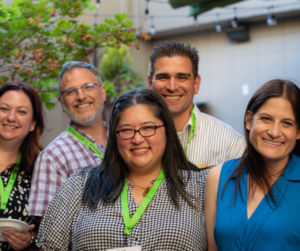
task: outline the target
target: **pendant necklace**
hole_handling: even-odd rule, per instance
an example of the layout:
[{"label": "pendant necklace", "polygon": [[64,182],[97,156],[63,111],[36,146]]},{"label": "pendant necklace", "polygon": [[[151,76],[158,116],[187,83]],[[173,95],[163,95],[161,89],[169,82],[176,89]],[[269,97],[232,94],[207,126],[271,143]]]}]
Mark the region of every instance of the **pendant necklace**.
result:
[{"label": "pendant necklace", "polygon": [[129,181],[134,185],[144,190],[143,194],[142,194],[144,198],[146,195],[147,195],[151,188],[151,187],[148,186],[147,188],[144,188],[136,184],[130,179],[127,180]]}]

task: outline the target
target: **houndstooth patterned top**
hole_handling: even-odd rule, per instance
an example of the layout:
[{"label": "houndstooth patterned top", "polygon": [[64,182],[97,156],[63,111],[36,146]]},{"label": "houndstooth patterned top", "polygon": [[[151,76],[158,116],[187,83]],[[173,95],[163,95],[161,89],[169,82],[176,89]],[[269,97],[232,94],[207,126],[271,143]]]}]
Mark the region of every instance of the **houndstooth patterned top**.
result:
[{"label": "houndstooth patterned top", "polygon": [[[168,250],[177,251],[190,250],[188,251],[198,250],[203,251],[207,249],[207,240],[204,216],[204,198],[205,180],[209,170],[192,171],[188,180],[188,171],[181,171],[183,179],[186,185],[186,191],[199,200],[192,199],[193,203],[197,205],[198,209],[193,209],[178,195],[180,206],[179,210],[176,209],[168,193],[166,180],[163,181],[154,197],[140,219],[131,231],[129,236],[124,234],[124,225],[120,200],[120,195],[115,203],[104,203],[100,201],[97,206],[96,210],[92,211],[85,205],[82,204],[82,195],[85,183],[87,179],[90,167],[83,172],[77,172],[71,176],[55,196],[47,210],[40,227],[37,241],[37,245],[45,250],[104,250],[116,248],[135,246],[141,246],[143,251],[150,250]],[[138,207],[133,198],[131,191],[133,185],[127,182],[130,219]]]}]

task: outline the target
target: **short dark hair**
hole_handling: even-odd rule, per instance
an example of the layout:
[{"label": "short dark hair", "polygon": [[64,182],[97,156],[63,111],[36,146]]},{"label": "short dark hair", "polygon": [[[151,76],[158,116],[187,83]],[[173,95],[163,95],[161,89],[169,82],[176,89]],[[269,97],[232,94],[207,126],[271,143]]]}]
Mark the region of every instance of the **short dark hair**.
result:
[{"label": "short dark hair", "polygon": [[35,127],[33,131],[28,133],[28,134],[23,141],[20,148],[20,151],[22,155],[21,160],[20,166],[20,170],[24,170],[28,174],[32,174],[34,167],[34,163],[39,153],[43,148],[41,143],[40,138],[44,131],[45,126],[43,113],[42,102],[40,97],[35,89],[29,84],[17,82],[9,82],[0,87],[0,97],[8,91],[19,91],[25,93],[29,98],[32,105],[33,111],[33,121],[35,121]]},{"label": "short dark hair", "polygon": [[[246,117],[247,111],[250,111],[250,118],[248,121],[252,120],[253,116],[266,101],[271,98],[284,98],[290,101],[291,105],[292,105],[296,120],[297,128],[298,130],[300,127],[300,90],[295,84],[287,80],[276,79],[268,81],[264,84],[254,93],[247,106],[245,114],[244,125],[244,129],[246,140],[247,146],[244,153],[238,166],[228,180],[224,189],[224,191],[229,181],[235,173],[236,175],[236,183],[234,195],[236,199],[240,186],[240,181],[245,168],[248,164],[248,170],[250,178],[263,189],[267,189],[269,193],[272,200],[274,199],[271,187],[272,187],[267,176],[267,170],[262,157],[256,150],[253,146],[250,141],[250,132],[246,127]],[[292,152],[300,157],[300,139],[298,139]]]},{"label": "short dark hair", "polygon": [[200,170],[187,160],[180,142],[178,138],[174,124],[167,106],[165,102],[161,96],[152,90],[140,88],[128,91],[120,96],[113,105],[109,123],[109,134],[106,151],[104,157],[100,166],[93,169],[85,185],[83,196],[83,202],[92,208],[96,206],[101,198],[105,202],[114,202],[120,194],[124,186],[125,179],[128,175],[130,171],[118,151],[116,130],[121,117],[124,111],[128,108],[138,104],[143,104],[148,105],[155,117],[161,120],[164,124],[167,141],[165,151],[162,158],[162,162],[168,185],[170,196],[176,207],[179,208],[177,197],[178,192],[186,201],[190,206],[195,207],[189,198],[185,190],[182,179],[179,174],[180,170]]},{"label": "short dark hair", "polygon": [[196,48],[191,46],[190,44],[171,42],[163,42],[158,46],[153,48],[153,49],[150,54],[150,60],[149,75],[152,79],[153,78],[154,70],[154,64],[157,59],[163,57],[168,56],[166,57],[180,56],[187,57],[191,60],[192,64],[192,71],[195,79],[198,75],[199,55],[199,54]]},{"label": "short dark hair", "polygon": [[89,70],[94,73],[94,74],[98,79],[100,84],[102,84],[102,81],[96,68],[92,65],[85,62],[77,61],[68,61],[62,66],[62,70],[61,71],[58,75],[57,84],[57,88],[59,95],[61,92],[60,87],[60,83],[63,76],[66,72],[69,72],[76,68],[85,68]]}]

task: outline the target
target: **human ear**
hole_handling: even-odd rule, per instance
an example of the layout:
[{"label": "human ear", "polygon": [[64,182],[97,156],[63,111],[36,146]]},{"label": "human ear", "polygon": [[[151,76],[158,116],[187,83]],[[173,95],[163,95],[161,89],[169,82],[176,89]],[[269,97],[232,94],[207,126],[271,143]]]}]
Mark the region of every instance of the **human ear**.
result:
[{"label": "human ear", "polygon": [[245,117],[245,125],[246,129],[250,131],[252,126],[252,114],[250,110],[247,110]]},{"label": "human ear", "polygon": [[36,121],[32,121],[32,124],[30,128],[30,132],[34,131],[36,123]]},{"label": "human ear", "polygon": [[195,79],[194,86],[194,94],[197,94],[199,90],[201,81],[201,78],[199,74]]},{"label": "human ear", "polygon": [[296,138],[296,140],[299,140],[300,138],[300,128],[298,128],[298,132]]},{"label": "human ear", "polygon": [[152,89],[152,80],[149,74],[148,76],[148,80],[149,88]]}]

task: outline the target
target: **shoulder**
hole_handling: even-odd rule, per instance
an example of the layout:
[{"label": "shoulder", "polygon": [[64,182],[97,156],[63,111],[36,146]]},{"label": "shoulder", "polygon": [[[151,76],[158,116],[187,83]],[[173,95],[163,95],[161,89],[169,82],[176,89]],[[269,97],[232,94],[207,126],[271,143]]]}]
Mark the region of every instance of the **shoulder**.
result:
[{"label": "shoulder", "polygon": [[73,144],[74,146],[74,140],[76,140],[77,139],[72,139],[70,134],[66,131],[62,133],[56,138],[39,154],[39,158],[54,158],[59,155],[62,154],[64,155],[65,153],[70,151],[70,148]]},{"label": "shoulder", "polygon": [[206,178],[210,170],[210,169],[206,168],[208,169],[191,170],[189,171],[185,170],[181,170],[181,175],[184,180],[189,180],[189,182],[201,183],[205,183]]},{"label": "shoulder", "polygon": [[[62,188],[64,190],[70,190],[72,191],[77,190],[79,189],[83,191],[83,189],[88,178],[91,173],[96,167],[86,167],[88,168],[84,168],[77,171],[70,176],[64,184]],[[73,189],[75,190],[72,190]]]},{"label": "shoulder", "polygon": [[215,182],[219,183],[219,179],[222,171],[222,176],[224,172],[225,174],[225,175],[229,177],[234,171],[236,168],[240,160],[240,158],[236,159],[234,159],[227,161],[212,168],[209,172],[207,176],[207,182],[211,182],[215,183]]},{"label": "shoulder", "polygon": [[224,129],[241,136],[233,127],[216,118],[212,116],[201,112],[201,120],[203,124],[207,124],[215,127],[219,127]]}]

